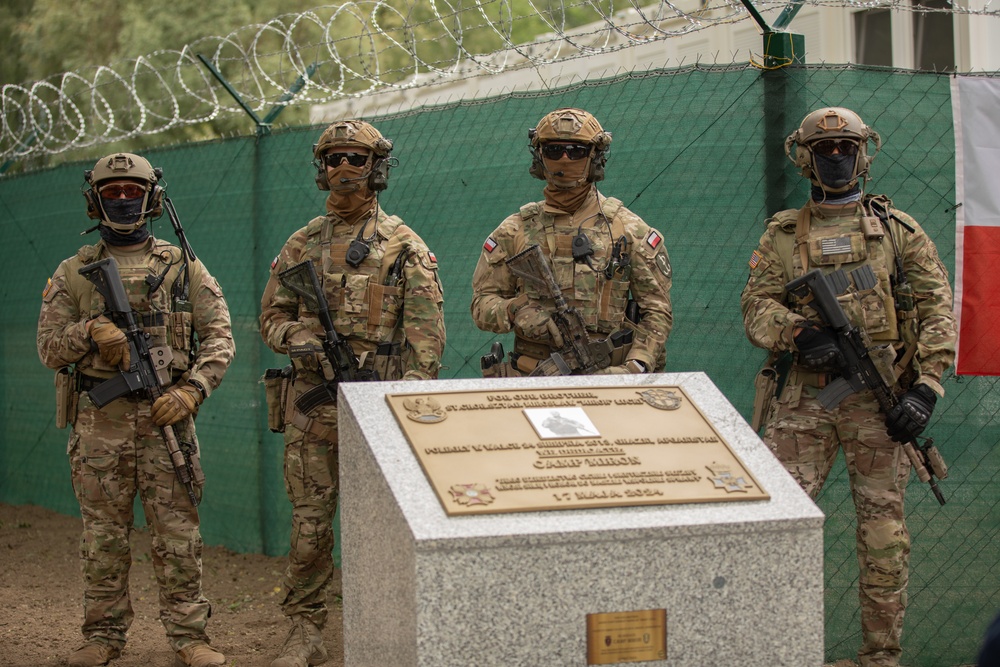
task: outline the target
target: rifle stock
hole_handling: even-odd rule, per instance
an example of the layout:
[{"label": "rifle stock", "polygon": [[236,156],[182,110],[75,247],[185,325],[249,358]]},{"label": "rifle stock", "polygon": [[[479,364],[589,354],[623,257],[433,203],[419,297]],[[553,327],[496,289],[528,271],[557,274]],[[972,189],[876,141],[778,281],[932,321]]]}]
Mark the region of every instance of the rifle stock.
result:
[{"label": "rifle stock", "polygon": [[531,376],[589,374],[611,365],[612,342],[607,338],[594,340],[588,334],[582,315],[575,308],[568,306],[550,266],[539,245],[535,244],[507,259],[505,264],[513,274],[534,285],[546,296],[555,302],[555,310],[551,316],[564,340],[563,347],[551,353],[549,357],[541,361],[530,374]]},{"label": "rifle stock", "polygon": [[[817,398],[828,411],[837,407],[843,399],[857,391],[868,389],[873,393],[882,411],[888,414],[898,402],[890,387],[882,377],[870,355],[865,333],[851,324],[838,299],[832,284],[838,283],[846,286],[847,282],[841,270],[838,275],[827,277],[819,268],[789,282],[785,287],[786,291],[800,298],[813,298],[809,303],[834,331],[845,362],[839,377],[820,392]],[[947,465],[929,437],[922,446],[914,437],[901,445],[920,480],[928,484],[941,506],[946,502],[935,480],[935,475],[941,479],[947,478]],[[863,268],[851,273],[861,272],[855,278],[869,280]]]},{"label": "rifle stock", "polygon": [[322,343],[324,353],[333,370],[334,378],[300,395],[295,402],[296,407],[300,412],[307,413],[321,405],[336,402],[337,386],[340,382],[361,381],[376,381],[380,379],[377,372],[360,369],[357,358],[346,339],[339,336],[334,328],[330,310],[312,260],[306,260],[281,272],[278,277],[281,285],[303,299],[309,309],[317,313],[326,338]]},{"label": "rifle stock", "polygon": [[[164,390],[157,373],[158,365],[152,358],[147,337],[130,305],[114,257],[109,257],[82,267],[78,273],[94,284],[104,300],[112,321],[127,337],[131,356],[130,367],[98,385],[87,393],[96,407],[101,408],[119,397],[135,394],[143,394],[151,403],[164,394]],[[194,488],[192,465],[182,450],[172,425],[159,427],[177,478],[185,488],[192,506],[198,506],[198,501]]]}]

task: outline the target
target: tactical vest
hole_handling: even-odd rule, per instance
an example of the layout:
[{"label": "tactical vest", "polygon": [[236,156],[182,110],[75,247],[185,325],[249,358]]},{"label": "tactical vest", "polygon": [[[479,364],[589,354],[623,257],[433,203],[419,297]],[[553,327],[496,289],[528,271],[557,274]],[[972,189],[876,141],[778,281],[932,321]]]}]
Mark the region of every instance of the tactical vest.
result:
[{"label": "tactical vest", "polygon": [[[189,369],[191,357],[196,352],[193,325],[193,306],[190,300],[190,285],[185,286],[185,279],[182,275],[181,249],[165,242],[154,240],[154,248],[142,258],[134,262],[116,257],[119,272],[131,307],[140,319],[142,328],[149,337],[149,348],[168,347],[174,352],[170,367],[175,378]],[[81,294],[80,309],[93,319],[106,311],[105,301],[92,283],[73,270],[66,275],[67,285],[73,292]],[[112,254],[103,244],[81,247],[76,256],[82,267]],[[91,353],[77,366],[81,371],[90,368],[104,375],[119,370],[105,363],[99,354]],[[165,270],[165,276],[157,289],[151,290],[147,278],[158,280]]]},{"label": "tactical vest", "polygon": [[[873,216],[859,205],[853,215],[834,219],[834,224],[826,225],[820,230],[811,224],[812,214],[808,205],[801,209],[781,211],[773,217],[782,230],[774,236],[776,249],[787,280],[803,275],[814,267],[829,272],[841,269],[850,277],[850,272],[865,265],[870,266],[876,278],[876,285],[862,289],[853,281],[847,292],[837,297],[852,324],[867,332],[873,342],[910,344],[916,340],[916,310],[912,303],[898,307],[891,279],[896,253],[892,239],[902,242],[903,228],[891,219],[881,221],[882,233],[878,233],[878,225],[872,223]],[[807,317],[815,315],[801,303],[794,302],[789,305],[793,311]]]},{"label": "tactical vest", "polygon": [[[349,338],[357,353],[369,350],[382,343],[403,341],[404,333],[398,325],[403,307],[404,287],[401,264],[407,260],[402,241],[395,232],[404,223],[399,217],[386,215],[380,209],[375,237],[370,244],[370,252],[357,267],[349,266],[346,257],[352,238],[334,238],[334,224],[325,216],[314,219],[306,227],[307,240],[302,257],[320,258],[317,267],[322,287],[331,311],[334,327],[339,335]],[[312,312],[300,301],[298,319],[314,331],[322,331],[317,314]]]},{"label": "tactical vest", "polygon": [[[628,258],[630,240],[625,234],[624,226],[617,214],[622,207],[622,201],[612,198],[604,198],[601,202],[601,211],[610,223],[610,234],[606,223],[598,217],[597,224],[588,224],[586,231],[594,252],[590,262],[593,268],[585,262],[575,262],[572,253],[572,243],[581,227],[577,224],[562,224],[557,226],[552,215],[543,211],[541,202],[528,203],[520,209],[526,246],[538,244],[551,262],[556,280],[568,305],[577,309],[581,314],[588,330],[607,335],[619,329],[624,319],[629,289],[629,271],[615,271],[609,280],[605,268],[611,260],[614,240],[625,238],[626,242],[620,253]],[[533,300],[545,301],[536,286],[526,283],[523,291]]]}]

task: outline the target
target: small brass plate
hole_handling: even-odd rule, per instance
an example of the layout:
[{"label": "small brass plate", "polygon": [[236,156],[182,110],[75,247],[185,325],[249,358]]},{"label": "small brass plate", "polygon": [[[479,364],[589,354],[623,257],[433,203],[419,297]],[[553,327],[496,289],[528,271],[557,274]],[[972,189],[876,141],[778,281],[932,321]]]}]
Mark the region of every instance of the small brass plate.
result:
[{"label": "small brass plate", "polygon": [[390,394],[385,397],[447,515],[517,512],[558,509],[769,499],[767,494],[683,390],[678,386],[523,389],[423,394]]},{"label": "small brass plate", "polygon": [[623,612],[588,614],[586,618],[587,658],[587,665],[599,665],[643,662],[667,659],[666,609],[653,609]]}]

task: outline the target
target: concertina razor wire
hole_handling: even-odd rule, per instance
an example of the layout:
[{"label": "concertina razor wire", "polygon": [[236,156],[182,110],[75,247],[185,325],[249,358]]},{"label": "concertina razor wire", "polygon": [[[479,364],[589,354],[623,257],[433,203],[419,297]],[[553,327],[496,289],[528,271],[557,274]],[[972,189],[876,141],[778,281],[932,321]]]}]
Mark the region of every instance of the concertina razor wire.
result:
[{"label": "concertina razor wire", "polygon": [[[275,105],[312,105],[384,91],[417,88],[456,79],[490,75],[624,49],[750,18],[740,0],[665,0],[649,5],[609,0],[525,0],[516,6],[530,8],[518,14],[513,0],[469,0],[467,5],[446,0],[384,1],[357,0],[277,17],[265,23],[244,26],[226,35],[202,38],[178,50],[161,50],[129,60],[56,75],[40,81],[0,88],[0,159],[9,160],[53,154],[212,121],[223,114],[241,113],[241,104],[221,87],[205,62],[221,74],[247,107],[256,112]],[[951,4],[944,10],[915,5],[909,0],[870,1],[806,0],[806,5],[860,9],[887,8],[904,11],[1000,15],[990,0],[977,9]],[[761,12],[785,6],[784,0],[759,0],[754,4]],[[529,43],[516,43],[513,35],[527,31],[539,36]]]}]

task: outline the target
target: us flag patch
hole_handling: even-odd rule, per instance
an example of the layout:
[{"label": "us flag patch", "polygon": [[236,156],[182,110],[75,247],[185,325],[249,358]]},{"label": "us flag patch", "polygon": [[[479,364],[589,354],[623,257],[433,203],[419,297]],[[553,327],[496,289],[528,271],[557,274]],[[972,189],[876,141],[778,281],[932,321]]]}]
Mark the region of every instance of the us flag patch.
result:
[{"label": "us flag patch", "polygon": [[274,270],[278,262],[279,256],[275,256],[273,260],[270,265],[271,270]]},{"label": "us flag patch", "polygon": [[851,252],[851,242],[849,237],[840,237],[838,238],[827,238],[821,240],[821,254],[824,256],[846,254]]},{"label": "us flag patch", "polygon": [[762,258],[762,256],[758,250],[754,250],[748,263],[750,268],[753,269],[757,266]]},{"label": "us flag patch", "polygon": [[484,243],[483,249],[490,253],[496,248],[498,244],[492,237],[488,237]]},{"label": "us flag patch", "polygon": [[656,249],[662,241],[662,236],[655,230],[650,230],[650,231],[645,240],[645,241],[651,248]]},{"label": "us flag patch", "polygon": [[48,293],[52,286],[52,282],[51,278],[48,278],[46,286],[44,290],[43,289],[42,297],[44,298]]}]

